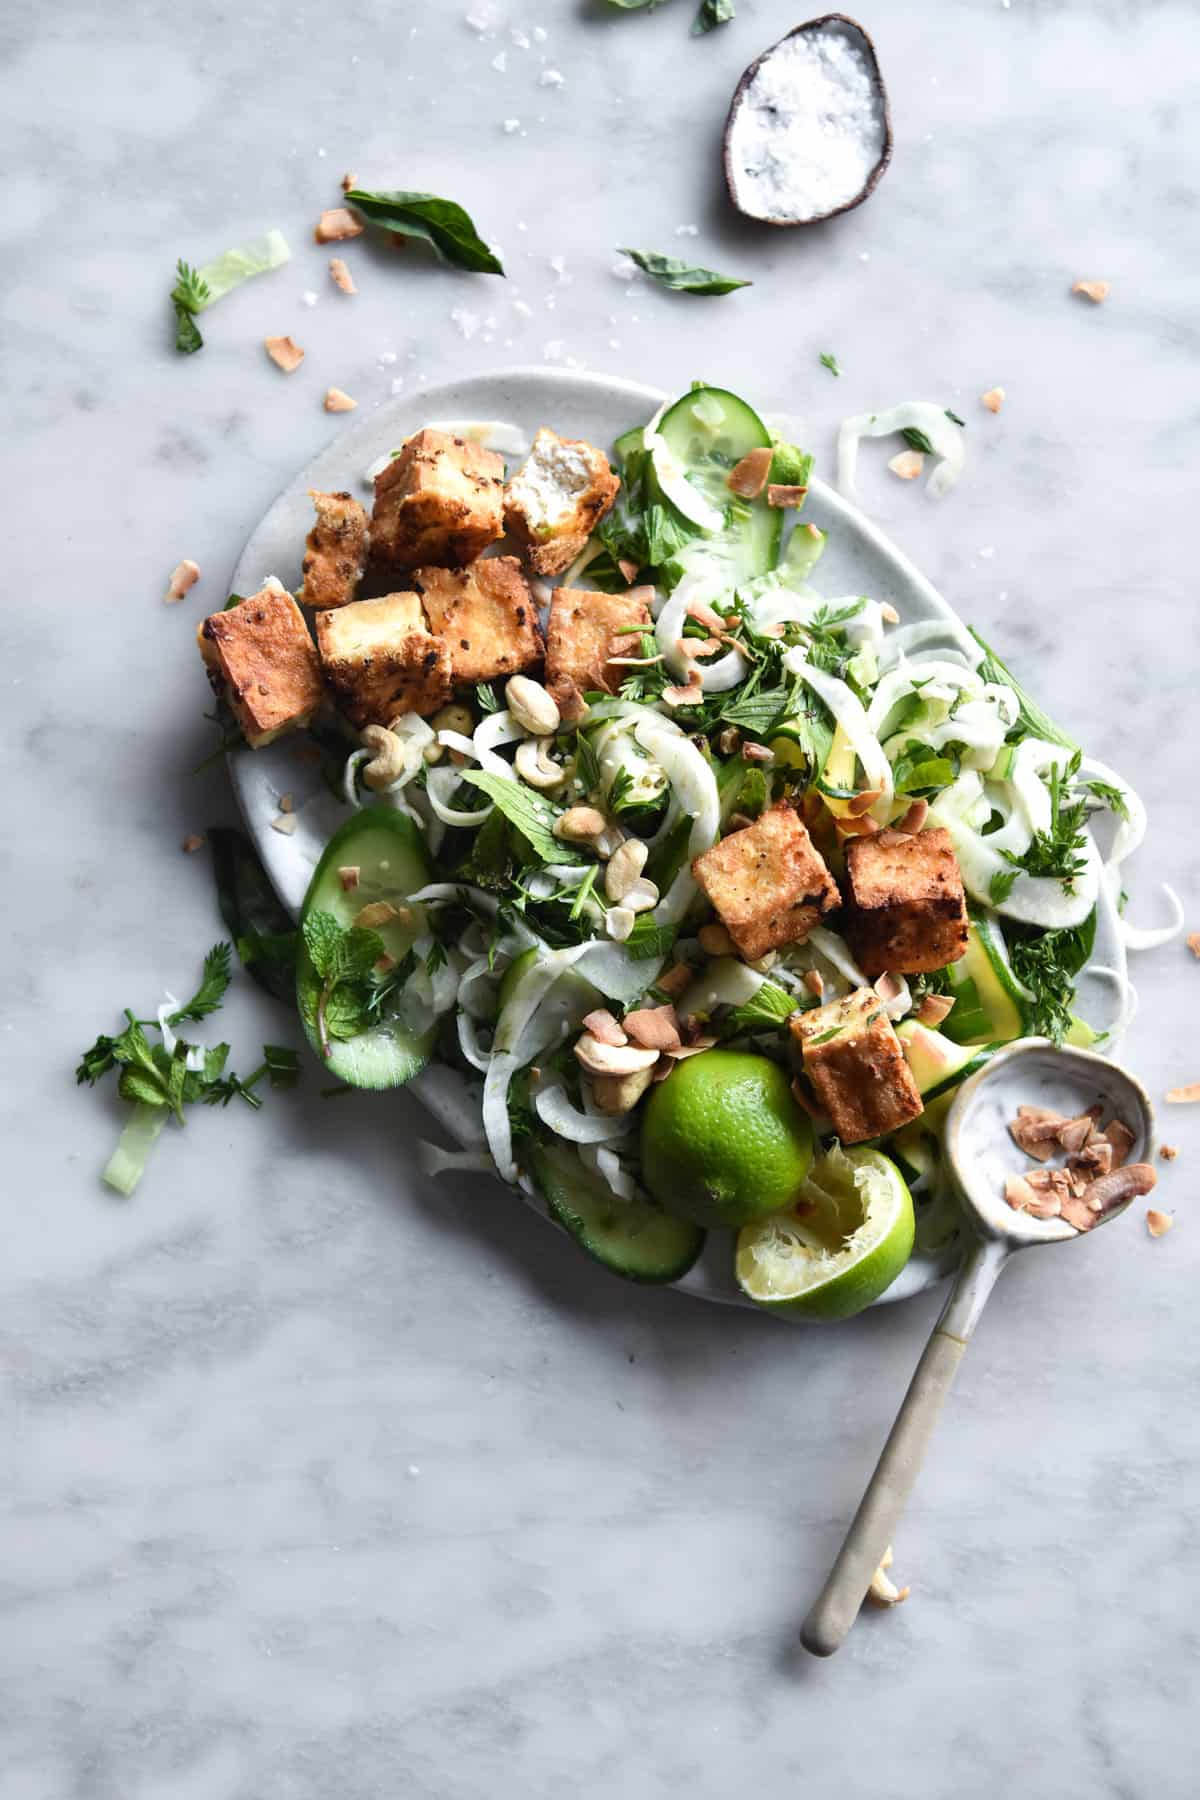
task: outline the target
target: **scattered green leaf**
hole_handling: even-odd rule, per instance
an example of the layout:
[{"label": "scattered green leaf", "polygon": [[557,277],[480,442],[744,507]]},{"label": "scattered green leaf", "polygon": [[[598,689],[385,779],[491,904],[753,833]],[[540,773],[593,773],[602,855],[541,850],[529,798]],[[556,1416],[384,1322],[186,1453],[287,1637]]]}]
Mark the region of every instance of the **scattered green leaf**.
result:
[{"label": "scattered green leaf", "polygon": [[819,360],[821,365],[825,368],[835,377],[840,377],[841,371],[836,358],[832,353],[821,353]]},{"label": "scattered green leaf", "polygon": [[372,191],[355,188],[345,193],[346,202],[373,224],[405,237],[415,237],[428,243],[443,261],[470,271],[504,275],[501,263],[480,237],[469,214],[457,203],[424,193],[401,191]]},{"label": "scattered green leaf", "polygon": [[627,256],[642,270],[663,286],[673,291],[703,296],[720,296],[753,284],[748,281],[723,275],[717,272],[651,251],[626,248],[620,252]]}]

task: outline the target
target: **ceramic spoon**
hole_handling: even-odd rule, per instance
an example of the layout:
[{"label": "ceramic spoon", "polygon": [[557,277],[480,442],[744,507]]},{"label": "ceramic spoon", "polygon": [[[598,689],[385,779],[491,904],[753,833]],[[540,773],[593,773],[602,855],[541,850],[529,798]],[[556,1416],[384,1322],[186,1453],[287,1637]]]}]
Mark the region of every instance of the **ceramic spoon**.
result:
[{"label": "ceramic spoon", "polygon": [[[1041,1219],[1013,1210],[1004,1198],[1006,1177],[1021,1171],[1026,1161],[1006,1130],[1021,1104],[1034,1102],[1074,1118],[1098,1101],[1136,1135],[1127,1164],[1147,1163],[1153,1154],[1153,1112],[1147,1093],[1126,1071],[1094,1053],[1029,1038],[1004,1049],[962,1085],[946,1120],[945,1153],[970,1230],[964,1259],[945,1308],[924,1351],[874,1473],[824,1587],[803,1624],[800,1641],[817,1656],[833,1655],[846,1637],[886,1551],[920,1469],[935,1424],[985,1302],[1011,1253],[1025,1248],[1070,1242],[1083,1235],[1061,1218]],[[1107,1224],[1137,1196],[1132,1193],[1097,1218]]]}]

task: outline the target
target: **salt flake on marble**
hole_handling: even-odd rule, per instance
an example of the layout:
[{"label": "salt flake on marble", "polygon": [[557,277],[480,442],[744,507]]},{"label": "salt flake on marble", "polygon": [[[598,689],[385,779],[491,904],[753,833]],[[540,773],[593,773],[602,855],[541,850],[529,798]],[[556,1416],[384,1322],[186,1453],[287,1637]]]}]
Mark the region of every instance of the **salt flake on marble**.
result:
[{"label": "salt flake on marble", "polygon": [[533,315],[533,309],[527,302],[522,299],[514,299],[512,302],[512,308],[515,313],[524,318],[531,318]]},{"label": "salt flake on marble", "polygon": [[699,227],[694,224],[683,224],[675,227],[675,235],[678,237],[697,237],[699,234]]},{"label": "salt flake on marble", "polygon": [[377,360],[381,367],[385,367],[393,365],[398,360],[396,351],[391,350],[385,350],[380,352]]},{"label": "salt flake on marble", "polygon": [[465,340],[470,341],[478,332],[482,323],[481,316],[463,307],[453,307],[450,312],[450,318]]},{"label": "salt flake on marble", "polygon": [[521,122],[519,118],[506,118],[502,123],[502,128],[505,134],[510,135],[514,134],[520,130]]},{"label": "salt flake on marble", "polygon": [[539,85],[549,88],[561,88],[565,83],[565,78],[559,69],[551,67],[544,68],[539,77]]},{"label": "salt flake on marble", "polygon": [[528,50],[531,46],[531,41],[528,35],[522,30],[513,26],[510,31],[511,40],[514,46],[523,50]]},{"label": "salt flake on marble", "polygon": [[390,391],[392,396],[398,396],[404,388],[404,376],[395,376],[390,383]]},{"label": "salt flake on marble", "polygon": [[545,43],[548,38],[548,33],[545,28],[539,25],[534,27],[532,34],[534,42],[541,44]]},{"label": "salt flake on marble", "polygon": [[543,360],[550,363],[562,361],[564,356],[565,346],[562,340],[548,340],[542,347]]},{"label": "salt flake on marble", "polygon": [[301,296],[302,303],[307,306],[314,307],[318,303],[319,297],[318,293],[313,290],[305,290]]},{"label": "salt flake on marble", "polygon": [[624,282],[633,279],[637,273],[637,266],[630,258],[621,256],[610,266],[610,272],[616,279]]},{"label": "salt flake on marble", "polygon": [[503,73],[507,72],[507,52],[502,50],[491,60],[491,67],[498,72]]}]

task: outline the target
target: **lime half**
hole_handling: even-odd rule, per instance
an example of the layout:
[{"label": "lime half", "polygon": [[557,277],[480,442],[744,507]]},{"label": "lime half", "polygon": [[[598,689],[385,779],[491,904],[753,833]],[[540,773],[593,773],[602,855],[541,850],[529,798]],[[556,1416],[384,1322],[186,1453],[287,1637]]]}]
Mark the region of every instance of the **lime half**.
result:
[{"label": "lime half", "polygon": [[753,1301],[772,1310],[815,1321],[841,1320],[855,1315],[873,1302],[892,1284],[910,1257],[914,1239],[914,1214],[910,1192],[896,1165],[877,1150],[859,1146],[846,1150],[836,1146],[816,1162],[788,1208],[745,1226],[738,1235],[735,1270],[740,1287]]}]

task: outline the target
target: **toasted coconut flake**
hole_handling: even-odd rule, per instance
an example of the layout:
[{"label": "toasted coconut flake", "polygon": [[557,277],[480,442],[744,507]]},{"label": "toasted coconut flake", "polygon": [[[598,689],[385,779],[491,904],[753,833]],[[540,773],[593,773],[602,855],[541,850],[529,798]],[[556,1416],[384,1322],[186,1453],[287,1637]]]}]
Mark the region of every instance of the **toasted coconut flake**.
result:
[{"label": "toasted coconut flake", "polygon": [[361,871],[360,865],[344,865],[339,867],[337,872],[342,892],[351,892],[357,889],[360,883]]},{"label": "toasted coconut flake", "polygon": [[1112,1146],[1112,1165],[1114,1169],[1122,1167],[1127,1161],[1136,1140],[1133,1132],[1122,1121],[1113,1119],[1100,1135]]},{"label": "toasted coconut flake", "polygon": [[322,243],[351,239],[363,234],[365,227],[361,220],[347,207],[337,207],[322,212],[314,232],[315,242]]},{"label": "toasted coconut flake", "polygon": [[746,500],[756,499],[762,492],[767,483],[774,452],[770,447],[760,447],[752,450],[738,462],[727,478],[727,485],[732,493]]},{"label": "toasted coconut flake", "polygon": [[846,802],[847,812],[852,818],[859,818],[866,814],[880,797],[882,793],[880,789],[863,790],[854,795]]},{"label": "toasted coconut flake", "polygon": [[926,822],[929,810],[929,801],[921,798],[912,802],[907,811],[896,824],[895,829],[903,834],[911,836],[919,834]]},{"label": "toasted coconut flake", "polygon": [[351,173],[348,172],[343,174],[340,185],[343,193],[349,193],[357,184],[355,178]]},{"label": "toasted coconut flake", "polygon": [[584,1028],[592,1033],[597,1040],[612,1047],[621,1047],[629,1041],[627,1034],[615,1017],[607,1009],[597,1009],[586,1015],[583,1021]]},{"label": "toasted coconut flake", "polygon": [[924,997],[915,1015],[918,1022],[932,1028],[938,1027],[955,1007],[955,996],[936,994],[929,994]]},{"label": "toasted coconut flake", "polygon": [[655,984],[658,990],[674,999],[679,997],[691,983],[694,972],[687,963],[677,962],[664,974],[659,976]]},{"label": "toasted coconut flake", "polygon": [[919,478],[923,470],[925,456],[920,452],[911,449],[907,449],[891,459],[887,466],[899,479],[910,481]]},{"label": "toasted coconut flake", "polygon": [[678,1047],[665,1050],[662,1054],[676,1061],[680,1061],[707,1051],[717,1045],[717,1038],[712,1035],[701,1035],[690,1042],[682,1044]]},{"label": "toasted coconut flake", "polygon": [[330,274],[336,286],[344,293],[348,295],[355,295],[358,291],[352,275],[345,261],[340,258],[332,258],[329,264]]},{"label": "toasted coconut flake", "polygon": [[625,580],[631,584],[635,581],[639,571],[639,565],[627,559],[618,559],[618,567]]},{"label": "toasted coconut flake", "polygon": [[892,1546],[888,1545],[868,1588],[867,1599],[874,1605],[881,1608],[889,1608],[901,1603],[908,1598],[911,1591],[910,1587],[897,1588],[887,1573],[893,1562]]},{"label": "toasted coconut flake", "polygon": [[804,973],[802,980],[804,987],[819,1000],[823,998],[824,992],[824,979],[819,970],[811,968]]},{"label": "toasted coconut flake", "polygon": [[1187,1104],[1200,1102],[1200,1083],[1194,1083],[1168,1090],[1165,1096],[1167,1102],[1173,1104]]},{"label": "toasted coconut flake", "polygon": [[1090,1115],[1085,1114],[1077,1118],[1069,1120],[1058,1129],[1058,1140],[1063,1149],[1072,1154],[1078,1154],[1090,1140],[1094,1133],[1093,1121]]},{"label": "toasted coconut flake", "polygon": [[1154,1189],[1157,1181],[1156,1170],[1150,1164],[1131,1164],[1099,1177],[1088,1186],[1085,1198],[1064,1201],[1062,1211],[1065,1218],[1079,1230],[1089,1230],[1106,1216]]},{"label": "toasted coconut flake", "polygon": [[335,387],[330,387],[325,395],[323,403],[325,411],[332,413],[341,413],[356,409],[356,401],[342,390]]},{"label": "toasted coconut flake", "polygon": [[999,414],[1006,398],[1006,393],[1004,387],[996,386],[988,390],[981,395],[981,403],[990,413]]},{"label": "toasted coconut flake", "polygon": [[678,651],[683,657],[693,660],[711,655],[721,648],[721,640],[717,638],[698,638],[693,636],[680,638],[677,645]]},{"label": "toasted coconut flake", "polygon": [[1077,280],[1072,287],[1071,292],[1085,297],[1094,304],[1101,304],[1107,299],[1111,291],[1111,283],[1105,280]]},{"label": "toasted coconut flake", "polygon": [[808,492],[807,485],[771,484],[767,488],[767,498],[769,506],[776,509],[789,509],[801,507]]},{"label": "toasted coconut flake", "polygon": [[279,796],[279,808],[281,812],[287,813],[295,810],[294,796],[291,792],[287,792]]},{"label": "toasted coconut flake", "polygon": [[1174,1222],[1174,1216],[1156,1209],[1148,1209],[1146,1215],[1146,1224],[1149,1235],[1153,1238],[1160,1238],[1164,1236],[1172,1229]]},{"label": "toasted coconut flake", "polygon": [[[725,631],[725,620],[710,607],[698,600],[689,603],[686,609],[687,616],[702,626],[711,633],[719,637]],[[649,596],[643,595],[644,598],[652,597],[654,591],[649,589]]]},{"label": "toasted coconut flake", "polygon": [[1200,932],[1189,934],[1186,940],[1187,947],[1196,958],[1200,959]]},{"label": "toasted coconut flake", "polygon": [[742,743],[740,754],[743,761],[758,764],[769,764],[775,761],[774,753],[769,746],[748,740]]},{"label": "toasted coconut flake", "polygon": [[885,1004],[897,999],[903,991],[903,983],[894,973],[886,972],[877,978],[873,985],[875,993]]},{"label": "toasted coconut flake", "polygon": [[1159,1154],[1161,1159],[1168,1162],[1176,1160],[1178,1156],[1178,1148],[1172,1145],[1164,1144],[1160,1147]]},{"label": "toasted coconut flake", "polygon": [[292,835],[296,831],[298,823],[297,817],[294,813],[288,814],[281,813],[270,820],[271,828],[282,835]]},{"label": "toasted coconut flake", "polygon": [[1005,1181],[1005,1201],[1015,1211],[1046,1216],[1040,1211],[1047,1203],[1042,1193],[1033,1187],[1030,1180],[1025,1175],[1010,1175]]},{"label": "toasted coconut flake", "polygon": [[675,1009],[670,1003],[655,1007],[639,1009],[627,1014],[624,1020],[624,1026],[630,1040],[644,1047],[667,1051],[681,1047],[681,1041]]},{"label": "toasted coconut flake", "polygon": [[289,335],[265,338],[264,342],[267,353],[276,366],[286,373],[294,372],[304,360],[304,352]]},{"label": "toasted coconut flake", "polygon": [[704,693],[702,678],[699,671],[693,667],[689,671],[689,682],[685,685],[674,685],[664,688],[662,697],[668,705],[677,707],[695,705],[699,703]]},{"label": "toasted coconut flake", "polygon": [[889,603],[883,602],[880,606],[880,616],[886,624],[897,625],[900,620],[900,615],[896,608]]},{"label": "toasted coconut flake", "polygon": [[367,903],[359,909],[353,920],[354,927],[365,929],[375,929],[393,922],[398,918],[398,911],[394,904],[387,901],[381,900]]},{"label": "toasted coconut flake", "polygon": [[199,579],[200,571],[198,564],[190,559],[184,559],[177,565],[172,574],[167,592],[164,596],[164,601],[169,604],[177,603],[186,595]]},{"label": "toasted coconut flake", "polygon": [[181,846],[183,853],[190,855],[195,854],[203,847],[205,840],[200,834],[192,833],[183,839]]}]

